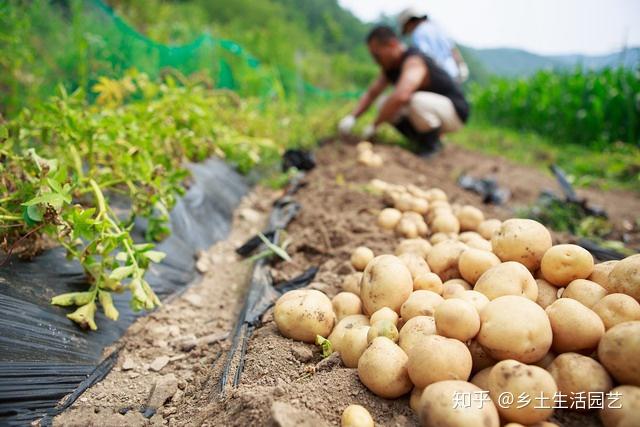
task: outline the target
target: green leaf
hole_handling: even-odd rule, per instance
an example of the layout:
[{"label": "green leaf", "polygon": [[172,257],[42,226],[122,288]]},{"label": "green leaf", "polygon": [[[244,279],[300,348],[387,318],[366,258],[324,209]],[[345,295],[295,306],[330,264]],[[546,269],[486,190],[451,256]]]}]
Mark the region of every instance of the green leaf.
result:
[{"label": "green leaf", "polygon": [[95,296],[94,292],[90,291],[84,292],[77,292],[67,293],[55,296],[51,300],[51,304],[60,306],[83,305],[87,304],[92,301]]},{"label": "green leaf", "polygon": [[43,215],[44,213],[42,207],[37,205],[32,205],[30,206],[26,206],[25,209],[25,213],[29,222],[41,222],[43,219]]},{"label": "green leaf", "polygon": [[123,251],[116,254],[115,258],[117,261],[124,262],[128,259],[128,255],[127,253]]},{"label": "green leaf", "polygon": [[39,196],[37,196],[26,202],[21,205],[24,206],[30,206],[38,204],[48,204],[53,206],[54,208],[59,209],[65,203],[71,203],[71,198],[70,196],[57,193],[46,193]]},{"label": "green leaf", "polygon": [[286,261],[291,261],[290,257],[285,250],[274,244],[261,233],[259,231],[258,236],[265,245],[272,251],[281,258]]},{"label": "green leaf", "polygon": [[165,253],[158,251],[151,250],[144,252],[142,255],[150,260],[155,263],[159,263],[166,257]]},{"label": "green leaf", "polygon": [[129,266],[125,266],[119,267],[115,269],[110,273],[109,278],[109,279],[119,281],[124,279],[129,276],[135,271],[136,267],[133,265],[127,265]]},{"label": "green leaf", "polygon": [[327,339],[317,334],[316,339],[316,345],[320,346],[321,348],[323,357],[325,358],[331,355],[334,351],[332,345],[332,343]]}]

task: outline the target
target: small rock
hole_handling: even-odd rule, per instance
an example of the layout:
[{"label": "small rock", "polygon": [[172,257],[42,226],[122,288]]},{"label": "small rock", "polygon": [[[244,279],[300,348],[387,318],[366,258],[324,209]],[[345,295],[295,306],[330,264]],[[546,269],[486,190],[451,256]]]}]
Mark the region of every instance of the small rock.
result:
[{"label": "small rock", "polygon": [[118,413],[122,415],[124,415],[132,409],[131,407],[124,407],[119,409],[118,408]]},{"label": "small rock", "polygon": [[168,374],[159,378],[152,387],[147,403],[147,407],[156,409],[160,407],[178,391],[178,382],[174,374]]},{"label": "small rock", "polygon": [[141,410],[141,412],[144,417],[148,419],[152,417],[156,413],[156,409],[150,407],[146,407]]},{"label": "small rock", "polygon": [[156,339],[152,341],[152,345],[155,347],[161,348],[165,348],[168,347],[168,342],[162,339]]},{"label": "small rock", "polygon": [[249,222],[255,224],[261,221],[262,216],[259,212],[253,209],[249,208],[244,208],[239,210],[239,214],[240,218],[244,219]]},{"label": "small rock", "polygon": [[140,373],[134,372],[130,372],[129,374],[129,378],[134,379],[140,376]]},{"label": "small rock", "polygon": [[329,356],[320,361],[316,366],[316,372],[325,371],[330,371],[335,367],[341,364],[341,359],[339,353],[335,352]]},{"label": "small rock", "polygon": [[314,412],[306,409],[300,409],[286,403],[275,401],[271,406],[271,424],[278,427],[323,427],[328,425],[321,417]]},{"label": "small rock", "polygon": [[313,359],[313,354],[312,350],[305,346],[296,346],[291,349],[291,352],[297,360],[304,363],[308,362]]},{"label": "small rock", "polygon": [[174,395],[171,400],[173,402],[171,403],[177,404],[181,402],[184,394],[185,393],[181,390],[183,389],[178,389]]},{"label": "small rock", "polygon": [[86,397],[82,397],[78,400],[81,402],[86,403],[88,400],[88,398]]},{"label": "small rock", "polygon": [[161,370],[168,364],[170,360],[168,356],[161,356],[157,358],[149,365],[149,369],[153,371],[157,372]]},{"label": "small rock", "polygon": [[209,271],[212,267],[208,256],[204,255],[206,256],[203,256],[199,257],[196,263],[196,268],[199,272],[203,274]]},{"label": "small rock", "polygon": [[185,380],[180,380],[178,383],[178,387],[180,390],[184,390],[186,388],[187,384]]},{"label": "small rock", "polygon": [[125,371],[131,370],[135,368],[136,367],[136,363],[129,357],[125,357],[121,367],[122,370]]},{"label": "small rock", "polygon": [[199,295],[195,293],[187,293],[187,294],[183,296],[183,299],[190,303],[192,305],[196,307],[200,307],[204,306],[204,303],[203,298]]}]

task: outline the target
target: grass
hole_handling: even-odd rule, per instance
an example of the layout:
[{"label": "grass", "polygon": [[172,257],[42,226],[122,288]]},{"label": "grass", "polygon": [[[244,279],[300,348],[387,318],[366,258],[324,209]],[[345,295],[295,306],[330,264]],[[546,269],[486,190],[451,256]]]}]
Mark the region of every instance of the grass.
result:
[{"label": "grass", "polygon": [[640,148],[632,145],[623,143],[583,145],[565,141],[557,141],[534,133],[514,130],[471,121],[462,131],[448,136],[448,140],[458,145],[487,154],[504,157],[515,162],[535,167],[549,174],[548,166],[553,163],[564,169],[572,183],[578,187],[593,187],[605,190],[612,189],[623,189],[640,191]]}]

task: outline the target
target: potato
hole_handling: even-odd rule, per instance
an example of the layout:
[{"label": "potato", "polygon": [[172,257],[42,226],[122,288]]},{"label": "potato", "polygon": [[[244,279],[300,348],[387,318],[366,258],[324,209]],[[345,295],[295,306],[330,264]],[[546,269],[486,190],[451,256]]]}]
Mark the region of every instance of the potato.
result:
[{"label": "potato", "polygon": [[294,290],[286,293],[279,298],[276,302],[274,310],[274,319],[281,334],[285,337],[310,343],[314,343],[317,335],[325,337],[330,333],[334,325],[335,320],[335,316],[331,302],[327,296],[321,292],[316,290]]},{"label": "potato", "polygon": [[443,284],[443,290],[442,295],[444,299],[458,298],[462,294],[469,289],[462,284],[458,282],[454,282],[450,280]]},{"label": "potato", "polygon": [[369,344],[376,338],[381,336],[389,339],[394,342],[398,342],[399,333],[397,328],[395,324],[390,320],[384,319],[371,324],[367,337],[367,343]]},{"label": "potato", "polygon": [[640,302],[640,254],[636,254],[628,257],[615,264],[608,277],[608,281],[609,281],[607,289],[610,293],[623,293],[631,296]]},{"label": "potato", "polygon": [[[483,391],[472,384],[465,381],[448,380],[439,382],[431,385],[424,390],[419,404],[419,416],[423,427],[465,427],[481,425],[485,427],[500,427],[500,422],[496,406],[490,401],[483,401],[477,397]],[[456,404],[460,396],[472,395],[470,404]]]},{"label": "potato", "polygon": [[467,346],[471,354],[473,363],[472,372],[477,372],[481,370],[486,368],[491,367],[497,363],[497,360],[491,357],[482,346],[478,342],[476,338],[467,342]]},{"label": "potato", "polygon": [[426,260],[426,258],[432,247],[432,245],[426,239],[420,238],[414,239],[404,239],[396,246],[395,251],[395,255],[398,256],[408,253],[413,253],[421,257]]},{"label": "potato", "polygon": [[[493,367],[489,375],[489,393],[493,401],[498,403],[498,411],[502,419],[528,425],[548,419],[553,414],[553,399],[558,390],[557,386],[551,374],[542,368],[524,364],[515,360],[503,360]],[[500,401],[500,395],[510,395],[514,397],[513,402]],[[518,396],[523,394],[529,397],[528,401],[519,401]],[[536,400],[536,396],[545,400]],[[539,404],[546,401],[546,404]]]},{"label": "potato", "polygon": [[459,233],[460,229],[460,224],[456,216],[452,214],[445,213],[441,213],[434,217],[431,223],[431,227],[434,232],[453,233]]},{"label": "potato", "polygon": [[598,356],[599,360],[609,372],[619,383],[640,386],[640,321],[633,321],[618,324],[614,326],[605,333],[598,346]]},{"label": "potato", "polygon": [[382,228],[388,230],[392,230],[396,227],[402,216],[402,213],[398,210],[394,208],[385,208],[379,213],[377,221],[378,225]]},{"label": "potato", "polygon": [[495,219],[487,219],[478,225],[477,231],[484,239],[491,240],[493,236],[500,228],[502,224],[502,221]]},{"label": "potato", "polygon": [[410,379],[416,387],[423,388],[435,382],[447,380],[468,380],[472,367],[472,359],[468,348],[460,341],[436,335],[428,335],[411,347],[409,351],[407,368]]},{"label": "potato", "polygon": [[347,316],[340,320],[333,329],[330,334],[327,338],[331,343],[334,351],[338,351],[339,352],[342,347],[343,338],[346,331],[360,326],[369,326],[369,319],[365,315],[360,314],[354,315]]},{"label": "potato", "polygon": [[473,238],[464,243],[470,248],[478,249],[484,251],[489,252],[493,251],[492,250],[491,242],[482,238]]},{"label": "potato", "polygon": [[424,258],[415,253],[405,253],[397,257],[405,264],[405,265],[409,270],[412,276],[412,279],[414,282],[416,277],[422,274],[430,273],[430,269],[427,263]]},{"label": "potato", "polygon": [[474,231],[463,231],[465,232],[461,232],[458,236],[459,241],[466,243],[473,240],[485,240],[481,235]]},{"label": "potato", "polygon": [[551,346],[552,342],[552,329],[548,318],[544,310],[534,302],[524,297],[511,295],[507,295],[495,299],[489,302],[480,314],[481,322],[480,331],[476,338],[490,356],[498,360],[513,359],[526,363],[533,363],[543,358]]},{"label": "potato", "polygon": [[595,282],[584,279],[576,279],[569,283],[562,294],[561,298],[570,298],[578,301],[590,309],[607,294],[607,290]]},{"label": "potato", "polygon": [[369,262],[374,258],[374,254],[372,250],[364,246],[358,246],[354,251],[351,256],[350,260],[353,267],[358,271],[363,271],[366,267]]},{"label": "potato", "polygon": [[413,239],[419,237],[419,232],[417,224],[413,220],[406,218],[402,218],[398,223],[395,229],[395,233],[405,238]]},{"label": "potato", "polygon": [[616,325],[623,322],[640,320],[640,304],[635,299],[628,295],[620,293],[613,293],[605,296],[594,305],[592,309],[602,320],[607,330]]},{"label": "potato", "polygon": [[439,200],[441,201],[445,201],[449,200],[445,192],[439,188],[432,188],[426,191],[427,199],[431,202]]},{"label": "potato", "polygon": [[479,314],[489,302],[489,299],[483,294],[474,290],[468,290],[461,293],[457,293],[453,298],[455,298],[466,301],[474,306]]},{"label": "potato", "polygon": [[545,369],[549,368],[548,367],[553,361],[557,356],[554,352],[550,351],[542,358],[542,359],[534,363],[535,365]]},{"label": "potato", "polygon": [[361,283],[361,297],[365,313],[371,314],[383,307],[388,307],[399,313],[402,305],[409,297],[413,289],[413,281],[409,270],[400,259],[392,255],[380,255],[369,262],[364,271]]},{"label": "potato", "polygon": [[368,166],[372,163],[374,155],[373,151],[369,150],[362,150],[358,152],[358,154],[357,159],[358,163]]},{"label": "potato", "polygon": [[615,260],[599,263],[594,265],[594,269],[588,279],[597,283],[609,291],[608,280],[609,274],[614,267],[619,261]]},{"label": "potato", "polygon": [[341,427],[374,427],[374,421],[368,410],[361,405],[351,404],[343,411],[341,419]]},{"label": "potato", "polygon": [[559,391],[567,395],[568,405],[571,409],[592,409],[588,398],[584,400],[574,399],[574,396],[582,394],[587,397],[592,393],[606,393],[614,386],[611,378],[603,366],[592,358],[575,353],[570,352],[561,354],[554,359],[547,369],[554,379]]},{"label": "potato", "polygon": [[428,290],[434,292],[438,294],[442,294],[443,290],[443,285],[442,281],[438,275],[434,273],[431,272],[427,273],[422,273],[415,277],[413,283],[414,287],[414,291],[421,290]]},{"label": "potato", "polygon": [[456,215],[459,221],[460,226],[460,230],[464,231],[469,230],[477,230],[479,226],[484,220],[484,216],[483,212],[479,209],[473,206],[469,205],[464,205]]},{"label": "potato", "polygon": [[364,352],[360,358],[358,364],[358,375],[361,381],[370,391],[379,396],[384,398],[391,399],[397,398],[409,392],[413,386],[407,372],[408,357],[401,348],[385,337],[377,337]]},{"label": "potato", "polygon": [[552,285],[543,279],[535,279],[538,287],[538,296],[536,302],[543,308],[545,308],[552,304],[557,298],[558,288]]},{"label": "potato", "polygon": [[476,336],[480,328],[480,319],[477,309],[470,303],[460,299],[450,299],[444,301],[435,308],[434,316],[436,323],[437,334],[450,338],[454,338],[464,342]]},{"label": "potato", "polygon": [[356,149],[358,153],[360,153],[366,151],[372,151],[373,149],[373,145],[371,142],[363,140],[356,145]]},{"label": "potato", "polygon": [[462,252],[467,249],[466,245],[460,242],[448,240],[449,241],[444,241],[433,246],[427,257],[427,262],[432,272],[438,274],[443,281],[455,278],[459,278],[460,274],[458,270],[458,259]]},{"label": "potato", "polygon": [[388,307],[382,307],[382,308],[373,313],[370,318],[370,323],[373,324],[379,321],[383,320],[387,320],[397,326],[399,318],[398,313]]},{"label": "potato", "polygon": [[378,179],[373,179],[369,182],[369,186],[375,190],[378,191],[382,192],[390,188],[390,184],[385,181]]},{"label": "potato", "polygon": [[407,321],[400,330],[399,335],[399,345],[407,354],[415,344],[422,341],[424,337],[436,334],[436,330],[435,319],[430,316],[415,316]]},{"label": "potato", "polygon": [[394,207],[400,211],[404,212],[412,210],[411,209],[413,198],[414,197],[407,193],[404,193],[399,195],[400,196],[395,199]]},{"label": "potato", "polygon": [[492,267],[499,265],[501,262],[499,258],[494,254],[484,250],[469,248],[462,252],[458,260],[458,269],[462,277],[468,282],[472,284],[475,284],[480,276],[486,271]]},{"label": "potato", "polygon": [[357,272],[355,273],[349,274],[344,277],[342,283],[342,288],[344,292],[349,292],[357,295],[358,297],[360,294],[360,284],[363,274],[362,272]]},{"label": "potato", "polygon": [[359,297],[353,293],[347,292],[340,292],[331,300],[334,312],[338,321],[347,316],[357,314],[362,314],[362,303]]},{"label": "potato", "polygon": [[492,267],[485,271],[477,280],[475,284],[474,290],[484,294],[491,300],[506,295],[516,295],[523,296],[535,302],[538,295],[537,283],[528,269],[523,265],[517,262],[509,261]]},{"label": "potato", "polygon": [[406,188],[409,193],[415,197],[420,198],[426,200],[428,200],[428,193],[424,190],[417,186],[412,184],[407,184]]},{"label": "potato", "polygon": [[559,353],[570,352],[587,352],[596,348],[605,331],[603,322],[597,314],[576,300],[562,297],[546,308],[546,312],[549,318],[553,332],[553,350]]},{"label": "potato", "polygon": [[433,245],[449,240],[457,240],[457,234],[453,233],[446,233],[439,232],[432,234],[429,239],[430,243]]},{"label": "potato", "polygon": [[493,252],[503,261],[515,261],[521,263],[531,271],[535,271],[540,265],[542,258],[545,253],[552,245],[552,239],[550,234],[546,227],[538,222],[528,219],[510,219],[503,222],[499,230],[493,234],[491,241]]},{"label": "potato", "polygon": [[420,388],[414,387],[410,395],[409,405],[412,410],[417,413],[419,410],[419,405],[422,393],[424,389]]},{"label": "potato", "polygon": [[627,385],[623,385],[612,389],[606,398],[603,407],[599,412],[600,418],[605,427],[635,427],[640,425],[640,387]]},{"label": "potato", "polygon": [[436,307],[444,301],[441,296],[431,291],[419,290],[412,293],[406,301],[402,304],[400,312],[402,318],[405,322],[416,316],[433,316]]},{"label": "potato", "polygon": [[571,244],[562,244],[551,247],[544,255],[540,266],[544,279],[556,286],[565,286],[575,279],[585,279],[592,273],[594,266],[593,256],[585,249],[579,246]]},{"label": "potato", "polygon": [[370,326],[362,325],[351,328],[345,330],[342,339],[339,352],[344,365],[349,368],[356,368],[358,364],[359,359],[368,346],[368,333],[370,329]]},{"label": "potato", "polygon": [[492,366],[483,369],[478,372],[471,378],[470,382],[480,388],[480,389],[488,391],[489,389],[489,375],[492,369]]},{"label": "potato", "polygon": [[418,213],[423,215],[427,213],[429,208],[429,204],[427,200],[425,199],[420,198],[416,197],[413,197],[411,204],[411,211]]}]

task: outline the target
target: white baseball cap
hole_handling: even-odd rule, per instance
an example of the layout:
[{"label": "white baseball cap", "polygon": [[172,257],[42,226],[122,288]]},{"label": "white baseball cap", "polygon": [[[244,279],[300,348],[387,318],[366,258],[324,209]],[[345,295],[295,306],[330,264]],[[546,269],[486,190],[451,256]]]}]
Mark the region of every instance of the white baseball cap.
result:
[{"label": "white baseball cap", "polygon": [[412,6],[414,7],[409,7],[405,9],[399,14],[397,18],[398,24],[402,33],[405,34],[404,28],[409,21],[413,18],[422,18],[427,16],[427,13],[419,7]]}]

